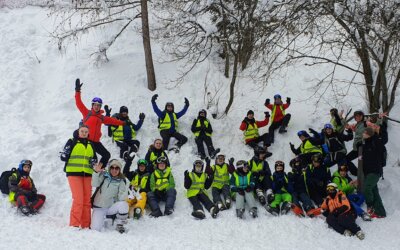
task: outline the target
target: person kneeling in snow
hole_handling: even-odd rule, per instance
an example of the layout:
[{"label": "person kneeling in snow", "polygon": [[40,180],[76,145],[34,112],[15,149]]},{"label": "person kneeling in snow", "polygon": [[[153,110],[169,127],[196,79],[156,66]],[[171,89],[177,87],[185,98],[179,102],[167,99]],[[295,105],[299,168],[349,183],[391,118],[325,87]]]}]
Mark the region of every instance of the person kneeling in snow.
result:
[{"label": "person kneeling in snow", "polygon": [[149,179],[150,173],[148,169],[149,168],[148,163],[145,159],[139,159],[137,163],[137,170],[128,174],[132,176],[131,183],[131,187],[132,196],[128,197],[128,201],[130,208],[129,216],[138,219],[143,215],[147,200],[147,194],[150,190],[150,183]]},{"label": "person kneeling in snow", "polygon": [[365,234],[355,222],[356,216],[352,210],[349,201],[346,196],[342,191],[338,191],[336,183],[328,183],[326,190],[328,195],[324,201],[321,206],[322,214],[327,217],[326,220],[329,226],[333,228],[337,232],[346,236],[350,236],[354,234],[361,240],[365,238]]},{"label": "person kneeling in snow", "polygon": [[22,160],[19,165],[18,170],[11,175],[9,179],[9,188],[10,192],[9,195],[9,199],[12,203],[15,201],[19,211],[25,215],[36,214],[45,202],[46,197],[41,194],[37,194],[37,190],[34,184],[33,180],[30,176],[30,173],[32,165],[32,161],[28,160]]},{"label": "person kneeling in snow", "polygon": [[257,209],[253,193],[255,185],[254,178],[251,172],[247,162],[243,160],[239,160],[236,164],[237,168],[233,174],[230,180],[231,191],[236,193],[236,212],[238,218],[242,219],[244,214],[245,208],[245,201],[249,205],[250,209],[249,212],[252,217],[255,218],[257,217]]},{"label": "person kneeling in snow", "polygon": [[212,176],[209,175],[203,172],[204,163],[200,160],[196,160],[193,164],[193,170],[189,173],[187,169],[184,173],[184,186],[187,190],[187,197],[193,206],[193,211],[191,215],[199,219],[204,219],[205,216],[202,203],[210,213],[213,218],[216,218],[219,211],[216,205],[214,205],[207,195],[206,190],[210,187],[213,180]]},{"label": "person kneeling in snow", "polygon": [[113,159],[108,164],[108,170],[102,169],[102,164],[96,164],[94,168],[95,171],[92,176],[92,186],[97,188],[96,189],[92,197],[93,203],[93,211],[91,224],[91,228],[100,232],[103,227],[104,221],[106,217],[117,221],[116,230],[121,233],[125,232],[124,224],[126,224],[126,220],[128,216],[129,207],[127,202],[125,201],[128,196],[128,183],[125,177],[122,173],[122,165],[120,161]]}]

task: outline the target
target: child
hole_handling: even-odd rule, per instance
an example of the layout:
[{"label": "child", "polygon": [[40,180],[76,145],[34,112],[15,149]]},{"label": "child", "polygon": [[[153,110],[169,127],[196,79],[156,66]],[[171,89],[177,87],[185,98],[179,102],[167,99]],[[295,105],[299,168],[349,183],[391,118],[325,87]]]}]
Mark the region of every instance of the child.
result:
[{"label": "child", "polygon": [[287,96],[286,103],[284,105],[282,100],[281,95],[277,94],[275,95],[274,96],[274,104],[270,104],[270,99],[266,99],[265,104],[264,104],[267,108],[271,110],[272,112],[270,120],[271,120],[271,124],[269,128],[269,132],[271,143],[275,142],[274,141],[274,131],[279,128],[279,133],[286,133],[287,131],[286,129],[290,120],[291,116],[290,114],[285,114],[285,110],[290,106],[291,98]]},{"label": "child", "polygon": [[17,171],[12,174],[9,178],[9,187],[10,191],[9,195],[9,199],[12,203],[15,201],[19,211],[23,214],[27,216],[31,214],[37,214],[38,210],[42,207],[45,201],[46,197],[41,194],[37,194],[37,190],[34,184],[33,180],[30,176],[30,173],[32,165],[32,161],[28,160],[22,160],[19,165]]},{"label": "child", "polygon": [[318,153],[312,156],[311,159],[312,163],[307,166],[306,173],[307,187],[311,198],[317,206],[320,206],[323,200],[326,195],[326,185],[330,182],[331,178],[331,174],[329,169],[323,163],[323,159],[322,154]]},{"label": "child", "polygon": [[148,162],[144,159],[139,159],[137,163],[137,170],[132,173],[131,186],[131,190],[133,194],[128,200],[128,201],[130,207],[129,216],[138,219],[143,215],[147,200],[147,194],[150,190],[150,183],[149,178],[150,174],[148,170]]},{"label": "child", "polygon": [[193,170],[189,173],[187,169],[184,174],[184,185],[187,190],[187,197],[193,206],[192,216],[199,219],[204,219],[205,217],[202,203],[210,213],[213,218],[216,218],[219,211],[217,207],[211,201],[207,195],[206,191],[211,185],[213,177],[203,172],[204,163],[200,160],[196,160],[193,164]]},{"label": "child", "polygon": [[203,109],[199,111],[197,119],[194,119],[192,125],[191,130],[194,134],[196,138],[195,139],[196,144],[198,149],[198,153],[201,159],[205,159],[206,156],[203,143],[205,143],[207,147],[209,156],[213,159],[220,150],[221,149],[214,149],[213,143],[211,138],[213,130],[210,121],[206,118],[207,114],[206,110]]},{"label": "child", "polygon": [[238,218],[242,219],[244,214],[245,208],[245,201],[250,208],[249,212],[252,217],[255,218],[257,217],[257,209],[254,198],[253,193],[255,185],[254,178],[251,173],[247,162],[243,160],[241,160],[236,163],[237,169],[233,174],[230,180],[231,191],[236,193],[236,212]]},{"label": "child", "polygon": [[320,138],[317,132],[311,129],[310,130],[314,132],[314,136],[317,138],[312,137],[304,130],[299,131],[297,134],[301,142],[300,146],[296,149],[292,143],[289,143],[290,145],[291,150],[295,155],[300,157],[303,162],[307,164],[311,163],[311,156],[317,153],[321,153],[322,155],[322,148],[317,144],[320,140]]}]

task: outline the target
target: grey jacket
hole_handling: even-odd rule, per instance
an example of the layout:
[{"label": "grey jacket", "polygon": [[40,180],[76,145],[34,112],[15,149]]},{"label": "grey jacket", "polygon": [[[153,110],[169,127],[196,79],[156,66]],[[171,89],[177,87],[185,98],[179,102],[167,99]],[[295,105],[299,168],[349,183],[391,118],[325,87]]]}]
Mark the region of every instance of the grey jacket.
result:
[{"label": "grey jacket", "polygon": [[94,198],[93,207],[108,208],[118,201],[124,201],[128,196],[128,189],[129,183],[126,178],[111,178],[109,174],[105,172],[98,173],[94,172],[92,176],[92,186],[98,188],[104,179],[104,182],[100,189]]},{"label": "grey jacket", "polygon": [[353,150],[356,151],[358,150],[358,146],[362,144],[363,136],[363,134],[367,126],[366,125],[364,121],[360,121],[362,122],[358,122],[355,127],[354,133]]}]

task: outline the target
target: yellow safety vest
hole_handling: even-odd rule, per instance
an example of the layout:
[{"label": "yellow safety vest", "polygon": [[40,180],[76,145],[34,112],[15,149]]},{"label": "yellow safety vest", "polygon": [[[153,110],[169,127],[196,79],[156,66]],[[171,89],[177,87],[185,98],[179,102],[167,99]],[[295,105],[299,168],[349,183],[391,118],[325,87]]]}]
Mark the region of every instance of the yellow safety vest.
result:
[{"label": "yellow safety vest", "polygon": [[[167,112],[164,117],[165,118],[161,120],[161,118],[160,117],[159,124],[159,130],[165,130],[171,128],[171,123],[170,116]],[[175,129],[178,130],[178,121],[175,113],[171,113],[173,114],[174,123],[175,125]]]},{"label": "yellow safety vest", "polygon": [[[261,162],[257,164],[254,160],[249,160],[251,161],[248,161],[249,166],[251,167],[250,169],[252,173],[257,173],[263,170],[263,161],[261,161]],[[264,176],[261,176],[258,178],[261,182],[264,178]]]},{"label": "yellow safety vest", "polygon": [[[115,130],[114,129],[112,134],[114,141],[122,141],[124,140],[124,136],[123,129],[124,126],[118,126]],[[136,138],[136,134],[135,130],[130,127],[132,139],[134,139]]]},{"label": "yellow safety vest", "polygon": [[306,142],[301,144],[300,148],[300,152],[303,154],[312,153],[322,153],[322,150],[320,146],[316,146],[312,144],[308,139]]},{"label": "yellow safety vest", "polygon": [[167,169],[166,168],[165,172],[157,171],[159,170],[154,171],[155,179],[155,189],[161,191],[166,190],[169,185],[169,177],[171,173],[171,170],[168,166]]},{"label": "yellow safety vest", "polygon": [[285,116],[285,111],[283,107],[283,105],[273,105],[273,108],[272,113],[270,119],[273,123],[274,119],[274,118],[276,114],[276,107],[279,106],[279,107],[282,112],[283,116]]},{"label": "yellow safety vest", "polygon": [[247,140],[255,138],[257,138],[259,137],[258,128],[257,124],[255,122],[253,125],[249,123],[248,122],[246,130],[244,132],[244,139]]},{"label": "yellow safety vest", "polygon": [[[200,128],[201,127],[201,123],[200,119],[198,119],[196,124],[196,128]],[[209,123],[208,119],[205,119],[204,122],[205,127],[207,128],[209,127]],[[198,131],[194,133],[195,137],[198,137],[200,135],[200,131]],[[206,131],[206,136],[207,136],[211,137],[212,135],[211,133],[207,133]]]},{"label": "yellow safety vest", "polygon": [[155,167],[157,158],[164,156],[165,156],[165,154],[163,151],[160,156],[158,156],[153,152],[151,152],[150,155],[149,159],[151,163],[152,163]]},{"label": "yellow safety vest", "polygon": [[204,187],[206,179],[205,173],[202,173],[199,178],[199,176],[193,172],[191,172],[190,171],[189,176],[192,181],[192,183],[190,187],[187,191],[187,198],[189,198],[197,195],[198,193],[203,192],[205,191]]},{"label": "yellow safety vest", "polygon": [[94,150],[91,144],[89,142],[86,147],[83,143],[82,143],[78,141],[77,142],[72,151],[66,165],[66,173],[79,173],[84,172],[82,173],[92,174],[93,170],[91,166],[89,161],[94,157]]},{"label": "yellow safety vest", "polygon": [[141,189],[145,189],[147,185],[147,182],[149,177],[149,173],[145,173],[139,180],[139,174],[138,174],[132,179],[131,184],[135,189],[138,189],[140,187]]},{"label": "yellow safety vest", "polygon": [[214,187],[218,189],[222,189],[224,185],[229,185],[229,177],[228,166],[225,162],[222,166],[216,165],[214,165],[211,167],[214,173],[214,177],[212,185],[212,187]]}]

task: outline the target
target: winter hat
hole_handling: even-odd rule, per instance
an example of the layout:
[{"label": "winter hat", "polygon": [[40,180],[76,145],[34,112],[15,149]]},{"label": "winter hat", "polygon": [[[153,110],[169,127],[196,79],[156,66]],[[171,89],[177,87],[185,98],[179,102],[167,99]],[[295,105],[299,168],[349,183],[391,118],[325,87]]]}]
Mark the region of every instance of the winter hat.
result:
[{"label": "winter hat", "polygon": [[122,165],[120,161],[116,159],[113,159],[109,161],[108,166],[109,167],[115,165],[119,167],[121,169],[122,169]]},{"label": "winter hat", "polygon": [[251,114],[254,115],[254,111],[250,110],[247,112],[247,116]]},{"label": "winter hat", "polygon": [[374,129],[372,127],[368,127],[365,129],[365,133],[370,136],[373,136],[375,133]]},{"label": "winter hat", "polygon": [[124,112],[128,113],[128,108],[125,106],[121,106],[120,109],[119,113],[124,113]]}]

